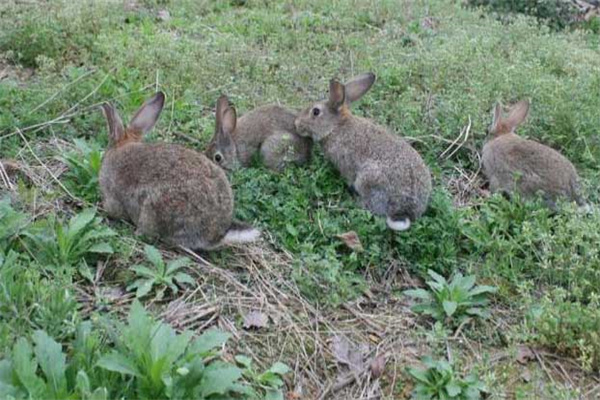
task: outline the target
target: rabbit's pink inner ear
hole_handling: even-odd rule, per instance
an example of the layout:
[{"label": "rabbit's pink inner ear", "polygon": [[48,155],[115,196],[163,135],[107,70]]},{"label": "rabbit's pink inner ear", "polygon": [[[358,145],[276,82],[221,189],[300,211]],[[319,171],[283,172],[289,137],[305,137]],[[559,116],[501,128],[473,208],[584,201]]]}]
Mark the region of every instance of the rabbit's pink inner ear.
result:
[{"label": "rabbit's pink inner ear", "polygon": [[223,112],[222,119],[222,131],[227,134],[231,134],[235,131],[237,121],[235,108],[229,107]]},{"label": "rabbit's pink inner ear", "polygon": [[223,117],[223,114],[229,106],[229,101],[226,95],[221,95],[217,101],[215,114],[216,120],[216,130],[217,132],[221,129]]},{"label": "rabbit's pink inner ear", "polygon": [[346,101],[349,103],[356,101],[369,91],[374,83],[376,78],[375,74],[371,73],[365,73],[355,77],[345,84],[345,89]]},{"label": "rabbit's pink inner ear", "polygon": [[506,122],[512,131],[514,131],[516,127],[520,125],[527,117],[529,110],[529,101],[520,101],[514,106],[512,108],[507,118],[506,117]]},{"label": "rabbit's pink inner ear", "polygon": [[165,96],[163,92],[159,92],[154,96],[145,102],[136,113],[132,119],[129,128],[139,132],[146,133],[152,129],[156,123],[164,106]]},{"label": "rabbit's pink inner ear", "polygon": [[121,119],[119,115],[113,106],[108,103],[104,103],[106,104],[102,104],[102,109],[106,119],[107,123],[109,137],[112,142],[117,142],[123,138],[124,134],[124,127]]},{"label": "rabbit's pink inner ear", "polygon": [[333,109],[333,110],[337,110],[344,104],[345,100],[345,90],[344,85],[336,80],[330,80],[329,97],[329,107]]}]

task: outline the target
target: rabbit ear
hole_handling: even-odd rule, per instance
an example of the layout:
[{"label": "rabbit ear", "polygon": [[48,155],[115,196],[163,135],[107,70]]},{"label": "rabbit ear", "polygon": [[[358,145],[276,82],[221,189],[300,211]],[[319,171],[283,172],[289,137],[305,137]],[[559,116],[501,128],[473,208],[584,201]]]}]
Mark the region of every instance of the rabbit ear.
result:
[{"label": "rabbit ear", "polygon": [[329,95],[329,107],[333,109],[333,110],[337,110],[344,105],[345,99],[345,89],[343,84],[333,78],[330,82]]},{"label": "rabbit ear", "polygon": [[124,136],[125,130],[121,119],[118,113],[112,104],[108,103],[105,103],[101,106],[107,122],[109,138],[112,143],[116,143],[120,141]]},{"label": "rabbit ear", "polygon": [[129,128],[141,132],[145,134],[153,128],[159,117],[164,105],[165,100],[165,96],[163,92],[158,92],[150,99],[143,104],[133,117],[129,125]]},{"label": "rabbit ear", "polygon": [[216,113],[216,132],[219,132],[221,130],[223,118],[223,114],[228,107],[229,109],[229,101],[226,95],[222,95],[218,98],[217,102],[215,115]]},{"label": "rabbit ear", "polygon": [[495,103],[493,119],[491,126],[491,131],[495,131],[497,127],[498,127],[502,120],[502,110],[503,112],[500,102]]},{"label": "rabbit ear", "polygon": [[376,79],[375,73],[368,72],[357,76],[353,78],[345,84],[345,90],[346,102],[351,103],[359,99],[366,93],[367,93],[372,86]]},{"label": "rabbit ear", "polygon": [[223,133],[230,135],[232,134],[236,127],[237,120],[235,108],[229,107],[223,112],[222,119],[222,125],[221,129]]},{"label": "rabbit ear", "polygon": [[508,116],[505,121],[508,126],[512,131],[525,120],[528,114],[529,110],[529,102],[525,100],[519,102],[511,108],[511,110]]}]

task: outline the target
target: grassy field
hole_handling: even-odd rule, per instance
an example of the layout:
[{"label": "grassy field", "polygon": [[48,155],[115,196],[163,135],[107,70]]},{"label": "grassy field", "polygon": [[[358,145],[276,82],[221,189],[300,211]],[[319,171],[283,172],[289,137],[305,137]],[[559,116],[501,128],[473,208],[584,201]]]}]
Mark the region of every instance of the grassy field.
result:
[{"label": "grassy field", "polygon": [[[195,0],[5,1],[0,4],[0,259],[0,398],[251,398],[284,399],[451,398],[580,399],[600,398],[600,211],[600,35],[583,29],[554,31],[532,19],[518,15],[501,21],[492,14],[451,1],[336,0],[222,1]],[[215,100],[225,92],[241,114],[261,104],[278,103],[299,109],[326,95],[330,78],[347,79],[366,70],[378,75],[373,89],[352,108],[409,140],[425,159],[434,177],[434,194],[428,211],[408,232],[395,233],[357,205],[338,174],[324,159],[317,145],[311,164],[276,174],[259,165],[230,174],[238,217],[261,228],[264,237],[256,244],[197,255],[138,240],[130,223],[108,219],[101,208],[97,177],[108,134],[98,104],[111,100],[126,120],[157,89],[167,93],[166,109],[147,141],[173,141],[201,151],[213,135]],[[586,215],[567,203],[554,215],[537,203],[489,195],[480,166],[480,155],[494,102],[510,103],[530,98],[531,114],[518,133],[558,149],[576,165],[593,212]],[[338,236],[354,231],[363,249],[349,249]]]}]

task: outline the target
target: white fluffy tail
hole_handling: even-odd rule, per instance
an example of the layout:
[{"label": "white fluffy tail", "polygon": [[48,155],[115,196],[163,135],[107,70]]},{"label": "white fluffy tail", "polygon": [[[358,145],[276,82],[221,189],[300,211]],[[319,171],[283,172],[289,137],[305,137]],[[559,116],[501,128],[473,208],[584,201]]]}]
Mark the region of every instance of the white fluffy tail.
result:
[{"label": "white fluffy tail", "polygon": [[227,232],[225,236],[221,241],[220,245],[226,245],[233,244],[254,242],[260,238],[260,231],[257,229],[245,224],[234,222],[230,228]]},{"label": "white fluffy tail", "polygon": [[387,226],[391,229],[395,231],[404,231],[410,228],[411,224],[411,222],[409,218],[405,218],[398,220],[395,221],[388,217],[386,219]]}]

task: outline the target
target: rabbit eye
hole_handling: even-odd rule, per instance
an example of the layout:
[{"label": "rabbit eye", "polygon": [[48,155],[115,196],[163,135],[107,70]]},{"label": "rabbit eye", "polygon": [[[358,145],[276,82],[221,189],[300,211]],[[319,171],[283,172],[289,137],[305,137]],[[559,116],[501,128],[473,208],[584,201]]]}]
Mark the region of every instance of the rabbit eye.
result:
[{"label": "rabbit eye", "polygon": [[312,111],[312,115],[315,116],[315,117],[320,115],[321,111],[319,108],[315,107]]},{"label": "rabbit eye", "polygon": [[215,153],[214,158],[215,162],[220,163],[223,159],[223,157],[221,153]]}]

